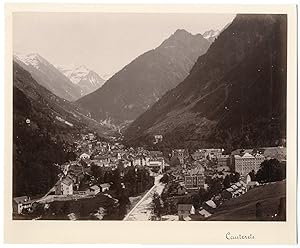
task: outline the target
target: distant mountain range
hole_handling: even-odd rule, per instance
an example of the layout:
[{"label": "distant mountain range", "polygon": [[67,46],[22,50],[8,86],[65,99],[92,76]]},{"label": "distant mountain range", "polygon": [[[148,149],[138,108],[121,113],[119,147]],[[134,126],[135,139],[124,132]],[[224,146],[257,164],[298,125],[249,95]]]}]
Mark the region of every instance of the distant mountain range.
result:
[{"label": "distant mountain range", "polygon": [[88,94],[94,91],[99,88],[104,84],[105,80],[99,76],[96,72],[90,70],[84,66],[76,66],[73,65],[69,66],[56,66],[58,70],[64,74],[68,79],[76,85],[80,87],[81,91],[81,96],[87,95]]},{"label": "distant mountain range", "polygon": [[163,144],[172,147],[199,147],[212,146],[225,147],[229,150],[233,148],[278,145],[281,139],[286,137],[286,83],[287,21],[285,15],[237,15],[233,21],[218,37],[212,44],[205,55],[200,56],[188,76],[173,89],[164,94],[154,105],[136,119],[125,131],[125,139],[129,145],[153,144],[153,134],[163,134]]},{"label": "distant mountain range", "polygon": [[14,60],[21,66],[26,70],[31,73],[32,77],[40,84],[49,90],[56,95],[69,101],[74,101],[78,99],[81,95],[81,91],[80,87],[74,84],[54,66],[44,58],[38,54],[34,53],[25,55],[21,54],[14,54]]},{"label": "distant mountain range", "polygon": [[86,96],[78,100],[78,103],[84,108],[88,110],[93,118],[99,121],[106,121],[107,123],[122,124],[131,122],[155,103],[164,93],[173,88],[186,77],[200,55],[205,54],[211,43],[200,34],[193,35],[184,30],[178,30],[164,41],[160,46],[141,55],[109,79],[105,83],[101,88]]},{"label": "distant mountain range", "polygon": [[[50,130],[51,128],[51,122],[54,126],[58,119],[61,123],[61,118],[69,123],[73,124],[74,130],[77,126],[78,130],[82,130],[87,129],[96,131],[100,134],[106,135],[106,134],[110,133],[110,129],[104,124],[97,122],[89,117],[89,113],[73,102],[70,102],[56,95],[44,87],[39,81],[35,80],[31,74],[27,71],[16,61],[14,61],[14,87],[22,91],[25,96],[31,101],[31,105],[40,112],[40,121],[45,123],[45,119],[50,118],[49,125]],[[69,128],[72,126],[65,123],[63,126]],[[56,116],[59,117],[57,120]],[[19,103],[16,105],[19,106]]]},{"label": "distant mountain range", "polygon": [[103,85],[104,81],[96,72],[90,70],[83,66],[56,66],[56,67],[40,55],[36,53],[29,54],[14,54],[14,60],[18,62],[25,70],[29,71],[35,80],[40,84],[45,87],[49,90],[56,95],[69,101],[74,101],[87,94],[92,92],[97,89]]}]

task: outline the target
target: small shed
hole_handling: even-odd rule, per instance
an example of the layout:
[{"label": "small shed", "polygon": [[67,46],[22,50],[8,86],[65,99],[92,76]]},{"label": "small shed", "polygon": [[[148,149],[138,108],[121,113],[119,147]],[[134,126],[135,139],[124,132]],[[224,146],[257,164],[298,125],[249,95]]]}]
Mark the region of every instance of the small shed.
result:
[{"label": "small shed", "polygon": [[99,186],[95,185],[94,185],[90,187],[90,192],[96,195],[97,194],[100,192],[101,192],[101,190]]},{"label": "small shed", "polygon": [[205,218],[210,217],[211,216],[211,212],[210,214],[207,210],[204,209],[201,209],[199,212],[199,214],[203,216]]},{"label": "small shed", "polygon": [[21,214],[23,210],[23,209],[27,209],[32,207],[32,205],[33,201],[27,196],[19,196],[21,197],[17,197],[13,198],[13,212],[18,213],[16,214]]},{"label": "small shed", "polygon": [[110,188],[110,184],[108,183],[103,183],[105,184],[100,184],[100,186],[101,192],[105,192],[109,190]]}]

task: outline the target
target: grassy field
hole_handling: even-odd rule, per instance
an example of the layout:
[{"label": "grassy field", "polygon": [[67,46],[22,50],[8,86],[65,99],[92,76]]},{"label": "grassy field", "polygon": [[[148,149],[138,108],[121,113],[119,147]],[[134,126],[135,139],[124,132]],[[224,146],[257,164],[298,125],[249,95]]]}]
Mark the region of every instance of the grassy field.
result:
[{"label": "grassy field", "polygon": [[245,194],[237,198],[228,200],[221,205],[211,217],[207,218],[207,220],[224,221],[256,221],[256,203],[259,202],[262,204],[262,208],[263,214],[266,220],[270,219],[270,216],[274,215],[277,212],[279,203],[281,197],[286,197],[286,184],[285,180],[280,182],[276,182],[265,185],[260,186],[256,188],[250,190]]}]

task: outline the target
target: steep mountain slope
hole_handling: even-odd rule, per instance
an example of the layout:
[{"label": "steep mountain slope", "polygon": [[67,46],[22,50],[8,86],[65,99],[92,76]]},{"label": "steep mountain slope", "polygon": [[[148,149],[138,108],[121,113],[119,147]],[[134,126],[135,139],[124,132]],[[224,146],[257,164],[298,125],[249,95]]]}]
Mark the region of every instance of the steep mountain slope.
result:
[{"label": "steep mountain slope", "polygon": [[62,163],[68,160],[74,159],[74,155],[72,146],[74,141],[79,138],[81,133],[86,133],[90,131],[94,131],[97,127],[105,131],[105,129],[82,114],[74,104],[58,97],[36,82],[31,75],[18,64],[14,61],[13,68],[13,143],[14,147],[13,154],[14,162],[13,167],[14,185],[13,192],[14,196],[27,195],[34,195],[44,193],[52,187],[57,175],[57,169],[53,163]]},{"label": "steep mountain slope", "polygon": [[104,84],[105,80],[102,78],[95,72],[89,69],[84,66],[56,66],[58,70],[64,74],[67,78],[81,89],[81,96],[84,96],[94,91],[99,88]]},{"label": "steep mountain slope", "polygon": [[31,100],[37,101],[35,107],[42,111],[46,111],[48,116],[52,115],[52,118],[60,117],[77,127],[79,133],[79,130],[85,131],[87,128],[96,132],[102,136],[110,135],[113,131],[108,127],[94,120],[89,117],[89,113],[84,109],[79,106],[76,103],[70,102],[57,96],[53,93],[40,84],[40,82],[34,79],[32,75],[21,66],[18,61],[14,60],[13,67],[14,65],[14,86],[18,88],[23,91],[28,98],[35,97],[39,97]]},{"label": "steep mountain slope", "polygon": [[209,30],[203,33],[203,37],[212,43],[217,37],[220,33],[220,31],[218,30],[211,30],[213,29]]},{"label": "steep mountain slope", "polygon": [[78,100],[79,104],[90,112],[92,117],[98,120],[110,120],[114,123],[122,123],[133,120],[147,109],[163,95],[168,90],[174,87],[186,77],[199,56],[205,53],[209,47],[210,43],[199,34],[193,35],[184,30],[178,30],[166,40],[157,48],[149,51],[138,57],[108,80],[101,88],[90,94]]},{"label": "steep mountain slope", "polygon": [[23,55],[18,54],[14,55],[14,59],[26,70],[31,73],[32,77],[42,85],[56,95],[69,101],[74,101],[78,99],[81,95],[81,91],[79,86],[75,85],[64,75],[50,63],[44,58],[38,54],[32,53],[33,54]]},{"label": "steep mountain slope", "polygon": [[221,146],[229,149],[250,146],[265,146],[276,145],[281,138],[285,137],[286,107],[286,15],[237,15],[233,22],[219,35],[217,40],[213,43],[205,55],[200,57],[187,78],[175,88],[166,93],[163,97],[129,126],[125,133],[125,138],[128,143],[135,145],[143,143],[152,143],[152,134],[164,134],[164,143],[170,146]]},{"label": "steep mountain slope", "polygon": [[[286,198],[286,181],[284,180],[261,186],[250,190],[242,196],[226,201],[216,210],[214,214],[207,219],[213,221],[256,221],[256,205],[259,201],[262,207],[261,210],[263,213],[263,220],[269,220],[275,221],[279,219],[278,217],[271,219],[271,217],[278,213],[281,198]],[[286,215],[286,213],[283,214]]]}]

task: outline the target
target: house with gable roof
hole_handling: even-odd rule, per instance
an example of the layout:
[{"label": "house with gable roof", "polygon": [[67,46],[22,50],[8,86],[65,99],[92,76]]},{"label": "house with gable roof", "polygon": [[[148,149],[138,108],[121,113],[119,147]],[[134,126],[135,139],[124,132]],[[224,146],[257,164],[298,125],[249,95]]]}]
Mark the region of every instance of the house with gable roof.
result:
[{"label": "house with gable roof", "polygon": [[17,197],[13,198],[13,212],[16,213],[21,214],[23,210],[24,209],[28,209],[32,207],[33,201],[29,198],[31,197],[25,196],[20,196],[22,197]]},{"label": "house with gable roof", "polygon": [[58,181],[55,186],[55,194],[60,195],[73,195],[73,187],[74,183],[71,177],[67,176]]}]

